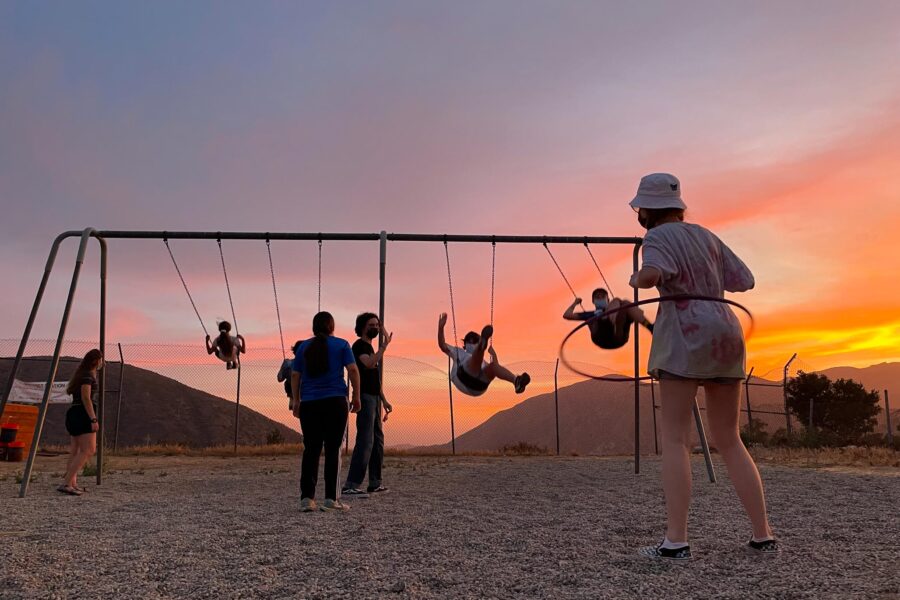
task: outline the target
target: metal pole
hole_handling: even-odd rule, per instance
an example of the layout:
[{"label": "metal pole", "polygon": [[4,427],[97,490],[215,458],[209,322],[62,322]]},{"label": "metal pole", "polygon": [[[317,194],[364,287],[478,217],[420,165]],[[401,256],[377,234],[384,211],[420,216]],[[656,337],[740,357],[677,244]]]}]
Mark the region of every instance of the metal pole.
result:
[{"label": "metal pole", "polygon": [[118,452],[118,443],[120,419],[122,402],[122,398],[124,383],[124,378],[125,366],[123,352],[121,343],[117,343],[120,360],[120,367],[119,380],[117,394],[117,405],[115,431],[114,452]]},{"label": "metal pole", "polygon": [[748,426],[752,426],[752,412],[750,396],[750,386],[749,382],[752,376],[755,367],[751,367],[751,368],[745,380],[745,394],[747,410],[748,418]]},{"label": "metal pole", "polygon": [[695,396],[693,403],[693,411],[696,423],[698,434],[703,452],[710,482],[712,483],[716,483],[717,479],[712,461],[703,423],[701,417],[697,401]]},{"label": "metal pole", "polygon": [[61,350],[74,299],[76,289],[88,242],[94,229],[88,228],[83,231],[76,259],[69,290],[47,379],[36,424],[31,447],[20,488],[19,496],[24,498],[27,493],[34,462],[39,444],[49,402],[49,397],[59,364]]},{"label": "metal pole", "polygon": [[887,441],[889,445],[893,446],[893,432],[892,428],[890,407],[889,398],[889,393],[887,389],[884,390],[885,404],[886,417],[887,435]]},{"label": "metal pole", "polygon": [[241,390],[241,371],[242,369],[240,360],[238,360],[237,377],[236,402],[234,425],[234,453],[237,453],[239,430],[240,392]]},{"label": "metal pole", "polygon": [[792,425],[788,408],[787,399],[787,385],[789,366],[797,358],[797,353],[794,353],[787,363],[785,364],[783,372],[783,385],[782,383],[783,392],[784,406],[786,422],[786,431],[788,435],[792,435]]},{"label": "metal pole", "polygon": [[451,434],[451,440],[452,454],[455,455],[455,426],[453,405],[453,401],[452,380],[450,375],[452,368],[452,362],[450,357],[448,354],[448,384],[450,408]]},{"label": "metal pole", "polygon": [[[633,333],[634,341],[634,468],[635,474],[640,474],[640,387],[639,378],[640,374],[639,333],[639,325],[635,320]],[[639,269],[638,256],[640,245],[640,241],[635,243],[633,254],[633,268],[636,273]],[[639,302],[639,289],[635,286],[633,294],[633,298],[635,302]]]},{"label": "metal pole", "polygon": [[58,236],[54,241],[47,259],[43,276],[40,283],[25,330],[20,341],[16,356],[3,393],[0,397],[0,416],[3,413],[25,350],[30,337],[31,331],[37,315],[58,251],[60,245],[63,239],[70,236],[67,232]]},{"label": "metal pole", "polygon": [[96,465],[96,482],[98,486],[102,484],[103,467],[105,455],[105,408],[106,374],[107,370],[105,365],[106,357],[106,327],[107,299],[107,245],[103,238],[97,237],[100,247],[100,294],[99,345],[104,361],[104,365],[100,372],[98,406],[98,423]]},{"label": "metal pole", "polygon": [[654,444],[655,450],[655,454],[659,455],[658,435],[657,426],[657,414],[655,396],[655,385],[654,380],[650,379],[650,385],[653,414]]},{"label": "metal pole", "polygon": [[554,390],[555,412],[556,434],[556,454],[560,456],[560,440],[559,417],[558,387],[558,376],[559,358],[557,358],[554,373]]}]

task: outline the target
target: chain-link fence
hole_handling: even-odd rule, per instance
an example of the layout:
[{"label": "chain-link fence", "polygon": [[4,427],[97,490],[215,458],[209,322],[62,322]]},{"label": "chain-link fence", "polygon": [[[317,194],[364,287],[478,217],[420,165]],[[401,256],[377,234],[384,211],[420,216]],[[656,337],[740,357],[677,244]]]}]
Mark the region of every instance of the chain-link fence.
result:
[{"label": "chain-link fence", "polygon": [[[554,358],[506,364],[515,373],[528,372],[532,380],[526,394],[517,395],[510,384],[498,380],[480,397],[465,396],[448,383],[448,364],[437,357],[434,362],[389,354],[384,361],[384,393],[394,408],[385,426],[386,446],[396,451],[433,452],[491,452],[513,448],[524,451],[571,454],[629,454],[634,448],[634,383],[596,381],[573,374]],[[284,358],[279,348],[253,347],[243,356],[240,371],[227,369],[201,345],[112,343],[106,346],[106,398],[103,417],[105,446],[112,449],[161,444],[178,444],[195,447],[245,445],[300,441],[298,421],[289,413],[285,387],[275,379]],[[786,372],[782,365],[749,377],[743,386],[742,425],[757,419],[771,432],[786,426],[783,380],[811,367],[797,359]],[[657,447],[658,385],[642,384],[639,411],[642,451],[653,452]],[[53,340],[30,340],[17,380],[44,382],[54,347]],[[67,381],[82,356],[97,344],[76,340],[65,342],[56,381]],[[43,439],[46,444],[68,444],[63,424],[65,405],[51,405]],[[5,383],[20,341],[5,338],[0,344],[0,369],[0,382]],[[355,434],[355,418],[351,416],[348,426],[348,445],[352,447]],[[576,364],[580,370],[599,374],[597,365]]]}]

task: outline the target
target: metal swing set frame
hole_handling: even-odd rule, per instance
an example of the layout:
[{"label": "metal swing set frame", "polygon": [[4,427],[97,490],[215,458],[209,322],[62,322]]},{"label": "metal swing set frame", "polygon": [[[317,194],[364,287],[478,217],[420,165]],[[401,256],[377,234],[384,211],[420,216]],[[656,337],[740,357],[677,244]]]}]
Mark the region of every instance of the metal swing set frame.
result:
[{"label": "metal swing set frame", "polygon": [[[70,238],[79,238],[79,244],[38,416],[34,434],[19,492],[20,498],[26,495],[48,408],[51,386],[55,379],[60,361],[62,349],[80,275],[90,240],[96,239],[100,248],[99,348],[105,349],[106,341],[108,240],[148,239],[169,240],[216,240],[221,245],[222,240],[265,241],[319,241],[338,241],[379,242],[379,318],[384,321],[385,305],[387,242],[451,243],[526,244],[574,244],[585,245],[590,253],[589,244],[633,246],[632,260],[635,271],[639,266],[638,257],[642,239],[635,237],[481,235],[378,233],[336,233],[236,232],[105,230],[87,228],[81,231],[67,231],[56,237],[52,244],[41,281],[8,379],[0,401],[0,416],[6,405],[44,295],[61,243]],[[637,322],[634,326],[634,473],[640,473],[640,348]],[[105,369],[100,371],[97,416],[101,425],[98,430],[96,482],[102,484],[104,452],[104,423]],[[694,412],[700,440],[706,460],[710,482],[716,481],[703,426],[695,399]],[[639,291],[635,288],[632,300],[639,301]]]}]

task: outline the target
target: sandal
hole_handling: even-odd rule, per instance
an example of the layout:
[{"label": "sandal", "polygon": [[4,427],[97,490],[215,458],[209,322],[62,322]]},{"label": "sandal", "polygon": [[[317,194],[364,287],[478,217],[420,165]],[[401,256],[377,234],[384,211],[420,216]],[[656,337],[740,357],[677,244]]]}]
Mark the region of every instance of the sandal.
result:
[{"label": "sandal", "polygon": [[73,487],[66,485],[60,485],[57,489],[58,492],[69,495],[78,496],[82,495],[82,491],[80,491],[77,487]]}]

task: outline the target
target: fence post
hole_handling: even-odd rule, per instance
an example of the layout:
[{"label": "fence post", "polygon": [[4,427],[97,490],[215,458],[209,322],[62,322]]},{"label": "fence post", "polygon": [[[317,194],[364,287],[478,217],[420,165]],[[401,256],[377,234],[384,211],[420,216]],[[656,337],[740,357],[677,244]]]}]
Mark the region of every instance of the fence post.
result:
[{"label": "fence post", "polygon": [[708,443],[697,400],[695,396],[693,403],[693,413],[695,418],[698,435],[701,446],[703,452],[709,479],[711,483],[717,483],[717,479],[712,461]]},{"label": "fence post", "polygon": [[786,422],[786,431],[788,435],[792,435],[792,426],[787,401],[787,387],[788,373],[790,365],[797,357],[797,353],[794,353],[785,365],[783,372],[783,391],[784,407]]},{"label": "fence post", "polygon": [[751,368],[745,380],[745,396],[747,409],[748,419],[748,427],[752,429],[752,412],[750,394],[750,380],[754,371],[755,367],[751,367]]},{"label": "fence post", "polygon": [[887,441],[889,445],[893,446],[893,432],[892,428],[890,407],[889,398],[889,393],[887,389],[884,390],[885,404],[886,417],[887,437]]},{"label": "fence post", "polygon": [[559,358],[557,358],[554,373],[554,391],[555,411],[556,433],[556,453],[558,457],[560,454],[560,440],[559,417],[558,388],[558,376]]},{"label": "fence post", "polygon": [[448,354],[448,385],[450,409],[451,433],[451,442],[452,454],[455,455],[455,426],[453,404],[452,377],[451,379],[452,361]]},{"label": "fence post", "polygon": [[237,377],[236,404],[234,426],[234,453],[237,453],[239,430],[239,418],[240,402],[241,380],[241,364],[238,359]]},{"label": "fence post", "polygon": [[655,454],[659,455],[658,439],[657,424],[657,411],[655,399],[655,384],[653,378],[650,381],[650,386],[652,406],[653,423],[654,433],[654,438]]},{"label": "fence post", "polygon": [[125,366],[122,347],[121,343],[117,343],[120,360],[120,367],[119,380],[117,394],[117,406],[115,427],[114,450],[113,450],[115,454],[118,450],[118,443],[120,420],[122,402],[122,398],[124,382],[124,376]]}]

